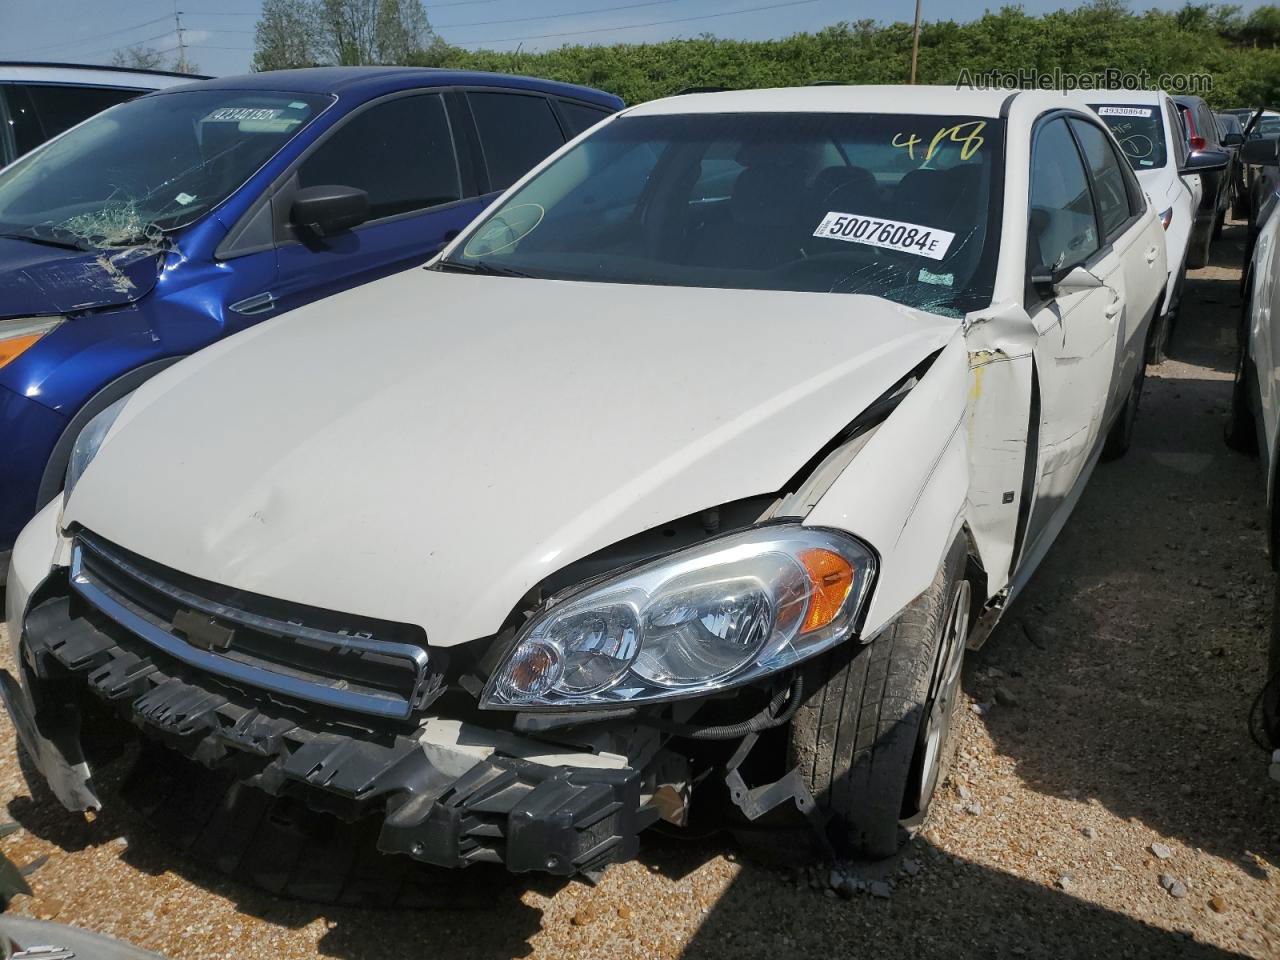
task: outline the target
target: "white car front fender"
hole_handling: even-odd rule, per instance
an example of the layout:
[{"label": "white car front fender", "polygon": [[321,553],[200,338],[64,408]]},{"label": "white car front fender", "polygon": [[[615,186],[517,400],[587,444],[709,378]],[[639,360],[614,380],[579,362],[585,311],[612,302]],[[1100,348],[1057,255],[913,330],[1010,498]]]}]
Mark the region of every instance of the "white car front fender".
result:
[{"label": "white car front fender", "polygon": [[846,530],[862,539],[880,554],[880,569],[863,626],[863,636],[871,636],[930,585],[944,556],[965,523],[969,488],[966,411],[970,377],[968,355],[960,328],[923,377],[838,476],[806,517],[804,524]]}]

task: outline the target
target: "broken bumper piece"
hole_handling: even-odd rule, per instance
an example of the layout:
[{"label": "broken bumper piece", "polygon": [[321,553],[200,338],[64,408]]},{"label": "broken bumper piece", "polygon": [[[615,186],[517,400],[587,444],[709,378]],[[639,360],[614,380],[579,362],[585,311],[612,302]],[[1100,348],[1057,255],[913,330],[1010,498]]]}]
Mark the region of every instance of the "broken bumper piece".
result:
[{"label": "broken bumper piece", "polygon": [[[642,805],[639,772],[628,767],[552,765],[493,750],[486,755],[405,735],[315,722],[281,705],[252,703],[159,656],[144,643],[110,622],[94,622],[73,612],[69,597],[43,601],[28,613],[20,652],[32,684],[79,685],[114,707],[151,737],[207,766],[231,770],[241,781],[274,796],[292,796],[313,809],[351,821],[371,815],[383,816],[378,848],[439,866],[464,867],[476,863],[500,863],[513,872],[544,871],[557,875],[596,874],[610,863],[635,856],[639,831],[656,817]],[[4,689],[10,713],[33,736],[27,750],[39,761],[44,749],[29,694],[10,680]]]}]

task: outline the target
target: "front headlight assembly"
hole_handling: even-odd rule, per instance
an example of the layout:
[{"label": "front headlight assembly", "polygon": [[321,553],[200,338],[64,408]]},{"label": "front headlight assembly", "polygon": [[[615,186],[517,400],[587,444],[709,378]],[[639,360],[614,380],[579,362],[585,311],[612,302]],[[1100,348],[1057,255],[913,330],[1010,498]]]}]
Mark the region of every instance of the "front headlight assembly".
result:
[{"label": "front headlight assembly", "polygon": [[700,696],[768,676],[835,645],[851,635],[875,574],[875,556],[867,547],[843,533],[779,523],[725,536],[668,556],[591,585],[552,604],[523,627],[503,661],[489,679],[480,701],[483,708],[520,710],[625,705]]},{"label": "front headlight assembly", "polygon": [[85,470],[96,455],[105,437],[132,395],[130,392],[95,415],[82,429],[75,440],[70,456],[64,482],[64,505]]},{"label": "front headlight assembly", "polygon": [[0,320],[0,369],[15,360],[33,346],[41,339],[62,324],[64,318],[60,316],[36,316],[2,320]]}]

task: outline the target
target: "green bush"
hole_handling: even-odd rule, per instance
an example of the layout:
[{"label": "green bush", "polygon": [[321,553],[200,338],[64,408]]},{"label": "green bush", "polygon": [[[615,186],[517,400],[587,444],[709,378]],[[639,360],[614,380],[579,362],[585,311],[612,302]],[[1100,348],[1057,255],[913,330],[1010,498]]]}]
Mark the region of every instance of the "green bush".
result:
[{"label": "green bush", "polygon": [[[1217,108],[1280,101],[1280,6],[1261,7],[1246,17],[1232,6],[1189,4],[1177,12],[1133,12],[1117,0],[1097,0],[1078,8],[1032,17],[1017,7],[1007,7],[971,22],[937,21],[923,24],[918,82],[954,85],[963,69],[977,75],[991,70],[1094,73],[1110,68],[1135,73],[1144,71],[1154,79],[1164,74],[1210,74],[1214,87],[1204,95]],[[838,23],[821,31],[770,41],[735,41],[709,36],[651,44],[575,45],[535,54],[438,47],[412,60],[429,65],[525,74],[606,89],[632,104],[697,87],[751,88],[810,84],[823,81],[846,83],[900,83],[909,79],[911,24],[864,21]]]}]

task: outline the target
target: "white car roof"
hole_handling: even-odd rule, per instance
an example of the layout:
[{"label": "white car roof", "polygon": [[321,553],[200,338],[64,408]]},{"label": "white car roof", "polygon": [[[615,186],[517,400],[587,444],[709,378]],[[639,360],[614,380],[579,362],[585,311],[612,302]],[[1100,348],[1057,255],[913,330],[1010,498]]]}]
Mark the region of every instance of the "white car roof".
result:
[{"label": "white car roof", "polygon": [[1116,104],[1149,105],[1157,106],[1162,104],[1167,96],[1165,92],[1157,90],[1130,91],[1120,90],[1092,90],[1088,91],[1074,91],[1068,95],[1074,102],[1089,104]]},{"label": "white car roof", "polygon": [[88,65],[23,63],[7,63],[0,61],[0,82],[41,83],[104,87],[116,87],[133,90],[157,90],[205,78],[198,76],[173,74],[157,71],[140,71]]},{"label": "white car roof", "polygon": [[951,86],[911,85],[825,85],[688,94],[648,102],[625,111],[631,116],[713,113],[790,112],[864,112],[999,117],[1002,106],[1014,91],[957,89]]}]

